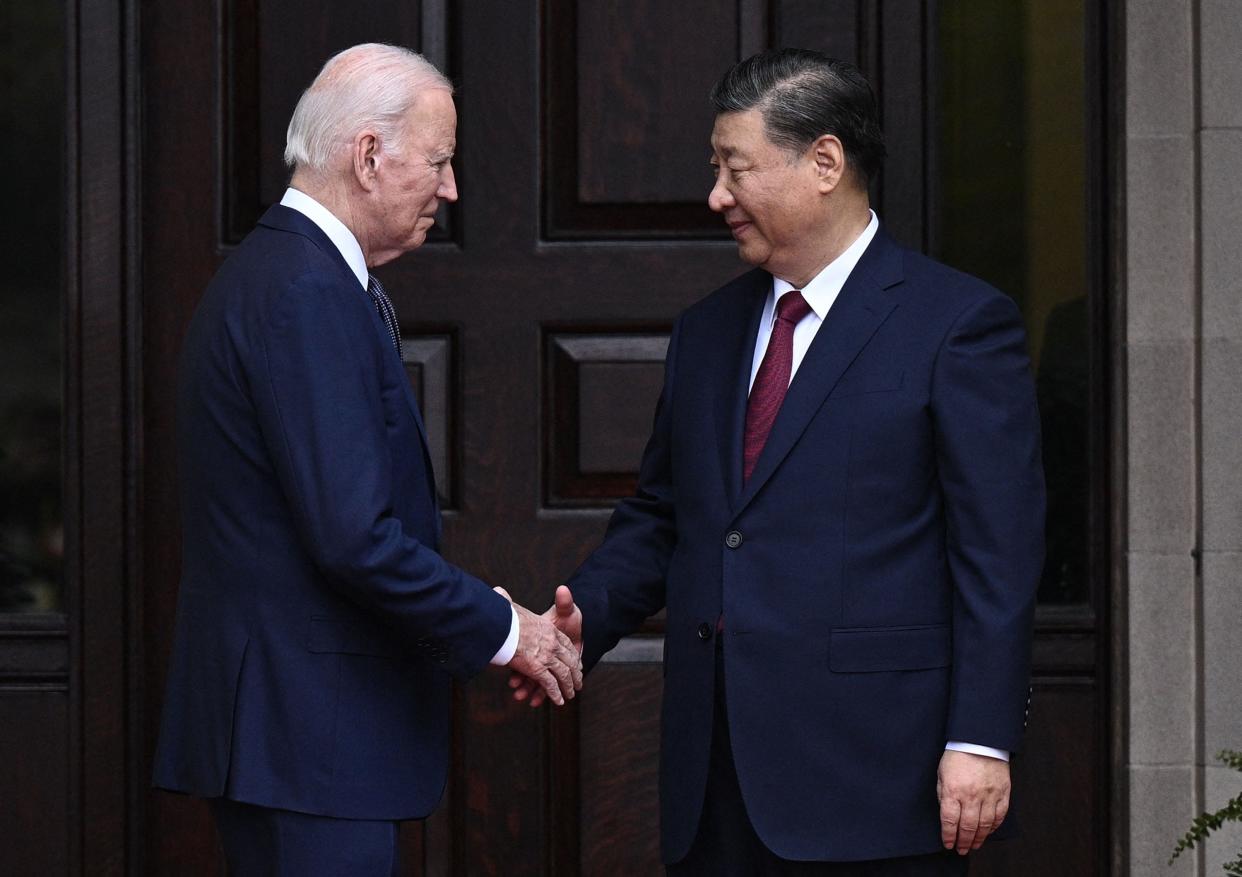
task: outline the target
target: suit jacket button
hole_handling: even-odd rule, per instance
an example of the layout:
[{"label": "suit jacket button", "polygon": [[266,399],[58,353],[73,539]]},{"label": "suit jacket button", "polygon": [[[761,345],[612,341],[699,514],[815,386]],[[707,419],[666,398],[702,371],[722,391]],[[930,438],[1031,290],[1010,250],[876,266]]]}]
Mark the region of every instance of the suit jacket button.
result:
[{"label": "suit jacket button", "polygon": [[697,632],[699,638],[704,641],[710,640],[713,633],[713,629],[711,625],[706,622],[702,622],[698,627]]},{"label": "suit jacket button", "polygon": [[725,544],[729,549],[736,549],[742,545],[743,541],[742,534],[736,530],[732,530],[726,535]]}]

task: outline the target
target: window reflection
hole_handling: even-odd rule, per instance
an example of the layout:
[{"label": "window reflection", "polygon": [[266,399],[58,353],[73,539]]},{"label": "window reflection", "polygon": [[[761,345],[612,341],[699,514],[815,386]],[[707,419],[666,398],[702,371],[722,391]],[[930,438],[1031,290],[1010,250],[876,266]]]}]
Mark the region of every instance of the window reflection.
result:
[{"label": "window reflection", "polygon": [[1041,411],[1045,474],[1048,486],[1047,557],[1038,597],[1042,603],[1077,603],[1089,600],[1088,552],[1089,452],[1088,421],[1089,368],[1088,261],[1086,234],[1087,185],[1085,41],[1083,0],[958,0],[940,5],[939,26],[939,256],[949,264],[984,278],[1016,299],[1026,319]]},{"label": "window reflection", "polygon": [[0,612],[60,611],[62,602],[63,535],[61,454],[62,370],[61,290],[63,177],[64,50],[62,4],[0,0],[0,116],[6,136],[0,139],[0,165],[8,171],[0,177],[0,433]]},{"label": "window reflection", "polygon": [[63,533],[60,494],[60,402],[29,395],[10,402],[4,411],[0,442],[0,489],[4,497],[0,512],[0,612],[27,611],[57,611],[60,607],[60,587],[63,555]]}]

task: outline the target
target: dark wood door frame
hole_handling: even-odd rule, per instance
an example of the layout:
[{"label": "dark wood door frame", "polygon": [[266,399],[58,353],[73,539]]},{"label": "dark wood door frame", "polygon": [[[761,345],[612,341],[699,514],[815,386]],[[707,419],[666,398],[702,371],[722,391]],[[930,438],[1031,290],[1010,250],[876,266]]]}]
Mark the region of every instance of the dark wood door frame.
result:
[{"label": "dark wood door frame", "polygon": [[70,864],[72,873],[119,874],[136,871],[140,863],[131,856],[141,829],[141,779],[134,735],[140,704],[135,698],[139,649],[137,557],[141,522],[136,476],[141,463],[140,308],[138,215],[138,3],[133,0],[90,0],[66,4],[67,109],[66,126],[65,422],[66,594],[69,658],[70,724],[68,733]]}]

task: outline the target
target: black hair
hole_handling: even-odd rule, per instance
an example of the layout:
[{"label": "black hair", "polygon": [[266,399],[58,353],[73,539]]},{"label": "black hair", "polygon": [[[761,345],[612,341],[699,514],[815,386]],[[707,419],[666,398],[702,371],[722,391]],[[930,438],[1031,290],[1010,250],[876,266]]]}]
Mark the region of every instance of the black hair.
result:
[{"label": "black hair", "polygon": [[879,123],[877,102],[867,78],[851,63],[808,50],[787,48],[762,52],[737,63],[724,74],[711,93],[711,101],[717,113],[742,112],[757,108],[761,112],[769,140],[792,151],[802,151],[824,133],[836,136],[844,147],[847,159],[865,188],[879,171],[886,153],[883,134]]}]

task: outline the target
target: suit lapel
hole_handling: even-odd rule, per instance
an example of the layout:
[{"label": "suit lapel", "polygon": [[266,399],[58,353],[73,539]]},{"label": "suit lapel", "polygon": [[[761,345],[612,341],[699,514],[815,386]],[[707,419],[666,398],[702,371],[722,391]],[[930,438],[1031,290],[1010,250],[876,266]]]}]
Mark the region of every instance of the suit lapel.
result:
[{"label": "suit lapel", "polygon": [[[901,281],[900,251],[881,229],[849,277],[814,338],[792,381],[755,468],[735,506],[734,513],[740,513],[759,491],[792,449],[842,375],[866,345],[897,304],[897,300],[883,291]],[[739,427],[737,442],[739,471],[741,455],[741,431]],[[744,386],[740,396],[744,413],[747,390]],[[745,360],[749,368],[752,356]]]},{"label": "suit lapel", "polygon": [[735,310],[724,319],[721,336],[722,366],[718,371],[719,382],[715,395],[716,429],[725,494],[731,504],[736,502],[741,492],[742,476],[742,443],[750,373],[753,362],[754,346],[766,297],[771,288],[771,274],[757,269],[746,277],[746,285],[735,304]]}]

